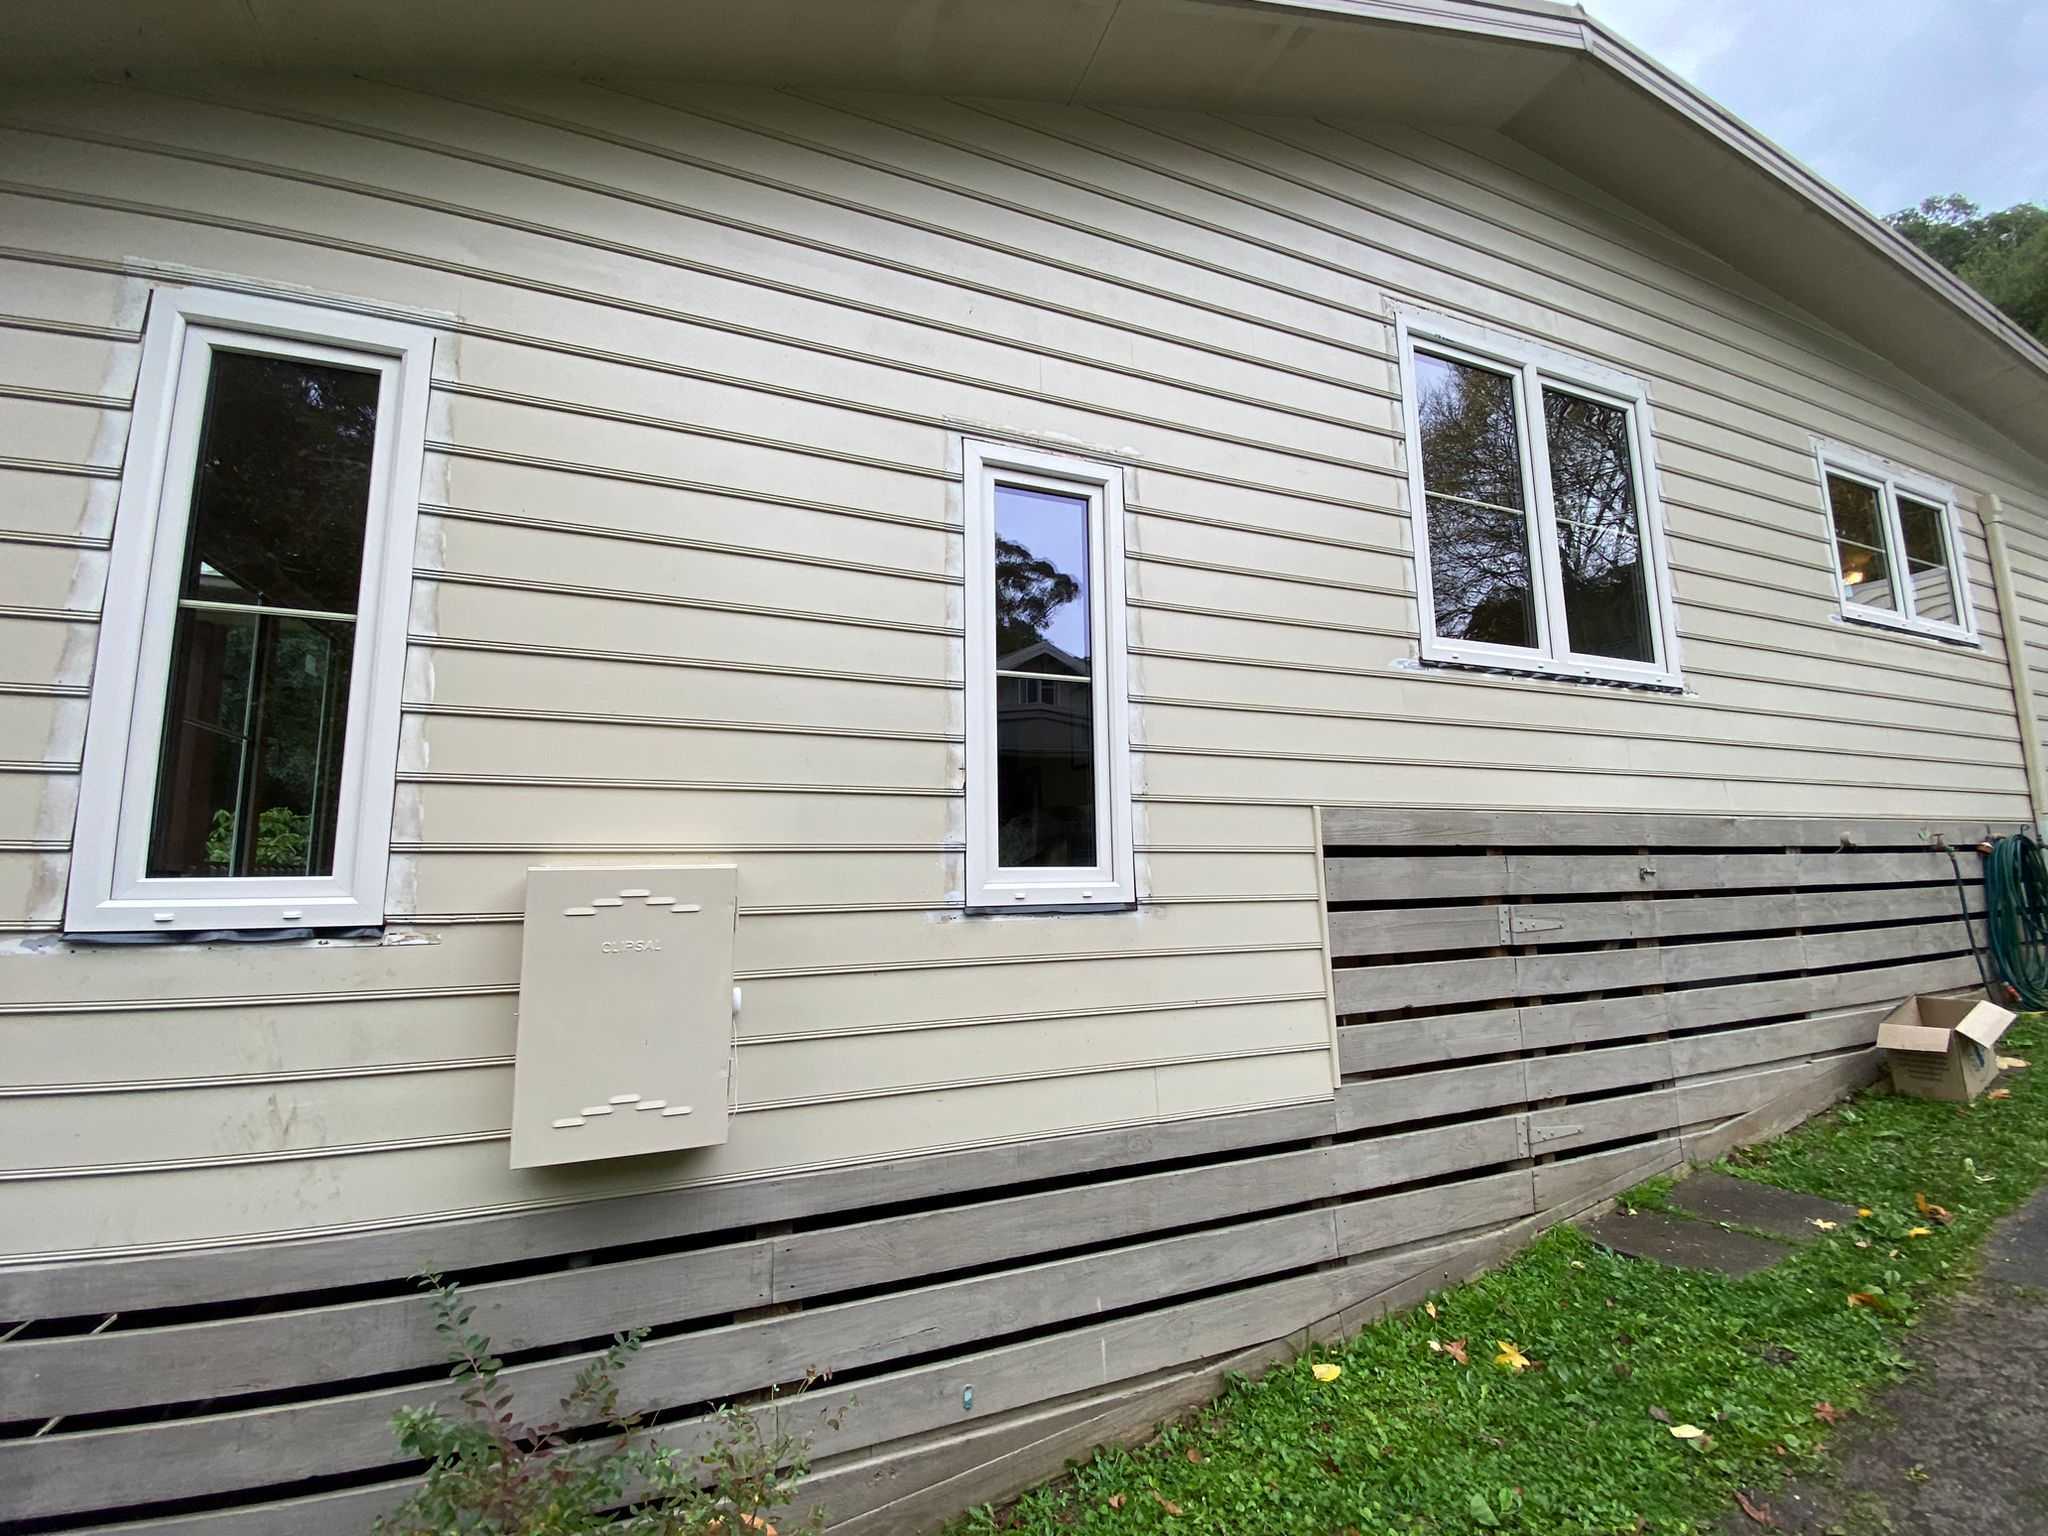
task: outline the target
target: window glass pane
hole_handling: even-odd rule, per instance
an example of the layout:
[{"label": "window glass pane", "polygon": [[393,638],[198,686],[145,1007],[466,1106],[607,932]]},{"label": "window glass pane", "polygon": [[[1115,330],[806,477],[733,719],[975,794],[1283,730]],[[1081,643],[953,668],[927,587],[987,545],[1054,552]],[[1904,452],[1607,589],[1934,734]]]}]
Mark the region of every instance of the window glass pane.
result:
[{"label": "window glass pane", "polygon": [[1634,495],[1628,413],[1622,408],[1554,390],[1544,390],[1546,438],[1569,647],[1577,653],[1646,662],[1655,660],[1638,513]]},{"label": "window glass pane", "polygon": [[1005,677],[997,679],[997,863],[1008,868],[1088,868],[1097,864],[1093,688],[1088,681],[1044,681]]},{"label": "window glass pane", "polygon": [[212,361],[196,474],[181,596],[341,613],[356,612],[381,377],[373,372],[313,363],[294,358],[215,350]]},{"label": "window glass pane", "polygon": [[995,652],[997,669],[1039,672],[1060,676],[1088,676],[1091,667],[1089,567],[1090,505],[1088,498],[1000,484],[995,488]]},{"label": "window glass pane", "polygon": [[350,618],[308,620],[266,611],[281,608],[353,614],[357,609],[380,384],[378,373],[276,356],[214,351],[195,469],[147,864],[149,877],[312,876],[333,873],[355,625]]},{"label": "window glass pane", "polygon": [[310,621],[247,613],[185,608],[177,619],[159,784],[147,869],[149,877],[287,875],[332,874],[354,625],[346,621]]},{"label": "window glass pane", "polygon": [[1949,562],[1945,509],[1904,495],[1898,495],[1897,500],[1914,616],[1942,623],[1958,623],[1958,614]]},{"label": "window glass pane", "polygon": [[1838,561],[1845,592],[1851,603],[1878,611],[1895,611],[1898,606],[1893,590],[1889,562],[1885,552],[1878,493],[1874,487],[1831,474],[1827,481],[1836,539]]},{"label": "window glass pane", "polygon": [[1509,375],[1417,352],[1417,409],[1422,448],[1424,485],[1431,495],[1455,497],[1515,509],[1524,507],[1520,449],[1513,381]]},{"label": "window glass pane", "polygon": [[1429,496],[1427,520],[1436,630],[1441,637],[1512,646],[1534,647],[1536,638],[1526,518],[1520,511],[1505,511]]}]

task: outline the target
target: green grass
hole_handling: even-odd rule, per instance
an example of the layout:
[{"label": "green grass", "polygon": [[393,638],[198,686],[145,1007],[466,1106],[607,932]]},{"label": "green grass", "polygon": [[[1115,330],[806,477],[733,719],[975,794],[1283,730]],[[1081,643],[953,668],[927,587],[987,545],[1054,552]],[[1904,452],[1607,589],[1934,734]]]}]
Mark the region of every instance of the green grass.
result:
[{"label": "green grass", "polygon": [[[1503,1269],[1434,1298],[1435,1318],[1421,1308],[1391,1316],[1345,1342],[1230,1386],[1218,1401],[1139,1450],[1105,1450],[1007,1508],[974,1510],[955,1533],[1217,1532],[1231,1536],[1526,1532],[1578,1536],[1693,1532],[1723,1519],[1736,1489],[1771,1490],[1790,1472],[1822,1466],[1829,1427],[1814,1416],[1817,1402],[1854,1412],[1907,1368],[1911,1324],[1929,1300],[1961,1283],[1992,1220],[2027,1198],[2048,1170],[2048,1058],[2038,1068],[2005,1075],[2009,1098],[1961,1107],[1872,1093],[1724,1166],[1732,1173],[1870,1208],[1872,1214],[1824,1235],[1772,1270],[1739,1282],[1613,1258],[1569,1228],[1553,1230]],[[2002,1046],[2011,1055],[2048,1054],[2048,1016],[2023,1019]],[[1494,1363],[1498,1340],[1510,1340],[1541,1367],[1517,1373]],[[1915,1210],[1918,1193],[1953,1215],[1946,1227]],[[1335,1383],[1316,1382],[1310,1366],[1326,1360],[1343,1368]],[[1429,1346],[1465,1340],[1469,1366]],[[1657,1205],[1668,1179],[1631,1196]],[[1704,1439],[1674,1438],[1670,1424],[1700,1427]],[[1849,1306],[1851,1292],[1874,1298],[1876,1306]]]}]

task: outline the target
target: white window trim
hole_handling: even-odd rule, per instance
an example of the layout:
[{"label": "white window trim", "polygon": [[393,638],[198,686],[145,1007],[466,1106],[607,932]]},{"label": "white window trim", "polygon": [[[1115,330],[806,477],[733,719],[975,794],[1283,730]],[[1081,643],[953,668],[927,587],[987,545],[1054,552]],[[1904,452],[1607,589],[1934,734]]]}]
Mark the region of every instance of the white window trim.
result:
[{"label": "white window trim", "polygon": [[[84,933],[363,926],[383,922],[415,533],[434,340],[428,329],[336,308],[212,290],[159,287],[151,299],[118,506],[90,700],[65,916],[66,929]],[[365,540],[333,874],[318,877],[148,878],[146,874],[174,625],[210,347],[217,338],[238,347],[374,369],[383,375]]]},{"label": "white window trim", "polygon": [[[1821,505],[1827,529],[1829,565],[1834,575],[1841,619],[1844,621],[1979,645],[1956,490],[1949,484],[1902,467],[1887,459],[1849,445],[1813,438]],[[1898,610],[1888,612],[1853,603],[1842,577],[1828,478],[1831,474],[1870,486],[1878,492],[1881,534]],[[1900,494],[1942,510],[1953,598],[1960,622],[1954,623],[1920,617],[1910,611],[1914,603],[1897,503]]]},{"label": "white window trim", "polygon": [[[1683,676],[1663,512],[1656,485],[1653,430],[1647,386],[1640,380],[1529,340],[1445,316],[1402,309],[1395,312],[1404,414],[1422,657],[1426,661],[1485,667],[1540,676],[1682,688]],[[1530,649],[1439,636],[1435,621],[1418,398],[1417,347],[1509,375],[1514,385],[1529,528],[1537,646]],[[1547,454],[1537,451],[1544,385],[1624,409],[1628,418],[1636,505],[1649,604],[1653,660],[1641,662],[1571,652],[1565,645],[1564,598]]]},{"label": "white window trim", "polygon": [[[1115,466],[1023,448],[968,439],[962,442],[965,547],[966,905],[970,910],[1087,910],[1129,906],[1137,901],[1133,848],[1126,628],[1123,472]],[[1000,481],[1086,498],[1090,502],[1090,598],[1096,806],[1099,862],[1090,868],[1007,869],[998,863],[995,634],[995,490]]]}]

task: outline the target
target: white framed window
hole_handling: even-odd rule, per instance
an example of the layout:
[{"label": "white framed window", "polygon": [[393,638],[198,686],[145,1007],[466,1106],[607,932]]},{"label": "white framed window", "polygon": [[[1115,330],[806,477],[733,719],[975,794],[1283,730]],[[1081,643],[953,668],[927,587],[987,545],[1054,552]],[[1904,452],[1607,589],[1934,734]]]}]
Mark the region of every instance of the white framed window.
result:
[{"label": "white framed window", "polygon": [[425,328],[316,305],[207,290],[160,288],[151,297],[94,669],[65,922],[72,932],[113,932],[354,926],[383,921],[406,631],[433,338]]},{"label": "white framed window", "polygon": [[1655,490],[1647,390],[1640,381],[1532,342],[1445,317],[1403,311],[1397,315],[1424,659],[1566,677],[1678,687],[1681,673],[1662,517]]},{"label": "white framed window", "polygon": [[1814,445],[1833,548],[1843,618],[1974,643],[1976,631],[1954,489],[1857,449],[1816,439]]},{"label": "white framed window", "polygon": [[966,581],[967,905],[979,909],[1083,909],[1126,905],[1136,901],[1130,796],[1122,477],[1116,466],[968,439],[964,444]]}]

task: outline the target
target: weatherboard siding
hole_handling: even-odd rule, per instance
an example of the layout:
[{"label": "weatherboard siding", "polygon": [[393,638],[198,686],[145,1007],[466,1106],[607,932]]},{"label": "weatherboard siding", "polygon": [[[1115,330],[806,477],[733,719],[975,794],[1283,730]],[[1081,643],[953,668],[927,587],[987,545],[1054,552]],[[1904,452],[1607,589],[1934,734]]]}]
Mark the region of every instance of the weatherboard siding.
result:
[{"label": "weatherboard siding", "polygon": [[[1349,804],[2025,820],[2029,806],[1975,495],[1996,491],[2013,511],[2015,576],[2048,674],[2048,479],[1894,370],[1507,142],[1380,125],[708,88],[263,82],[14,95],[0,126],[0,857],[1,1228],[13,1254],[135,1249],[407,1221],[1327,1097],[1333,1081],[1313,807]],[[451,316],[436,357],[390,884],[395,944],[82,950],[57,941],[98,609],[149,282],[173,267]],[[1390,299],[1501,325],[1649,381],[1688,692],[1683,698],[1414,668],[1416,609]],[[963,918],[959,432],[1052,445],[1131,466],[1128,533],[1140,910],[1075,918]],[[729,856],[740,865],[741,1109],[729,1146],[686,1158],[512,1174],[504,1145],[525,867]],[[1960,647],[1841,624],[1809,436],[1852,442],[1958,484],[1982,647]]]}]

